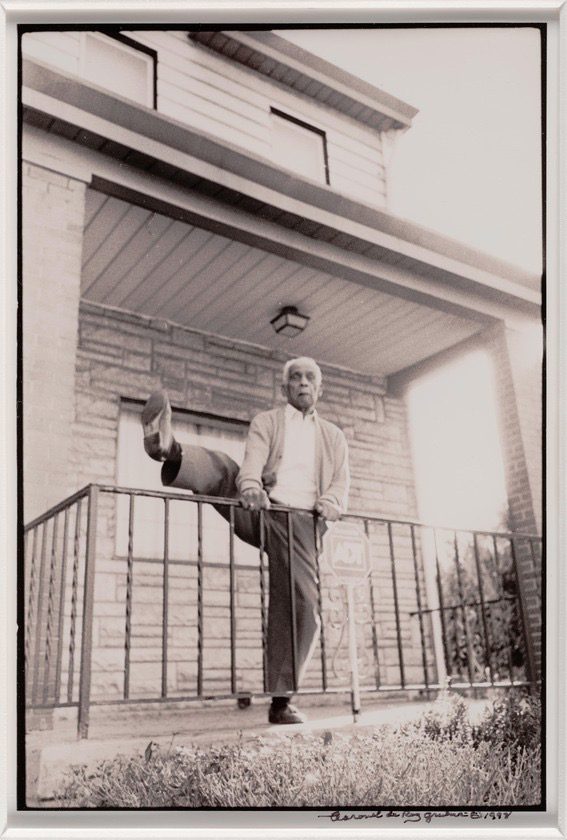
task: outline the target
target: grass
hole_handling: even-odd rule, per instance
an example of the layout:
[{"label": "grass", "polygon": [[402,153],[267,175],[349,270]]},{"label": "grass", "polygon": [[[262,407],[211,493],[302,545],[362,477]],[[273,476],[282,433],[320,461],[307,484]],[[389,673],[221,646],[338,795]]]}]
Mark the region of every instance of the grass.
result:
[{"label": "grass", "polygon": [[540,802],[541,764],[537,707],[524,699],[500,702],[478,727],[468,724],[465,705],[457,698],[443,698],[417,723],[398,728],[383,726],[370,735],[292,735],[270,739],[258,738],[220,747],[172,747],[162,751],[150,744],[143,757],[119,758],[99,764],[92,773],[83,768],[76,770],[60,797],[61,807],[212,808],[302,807],[335,808],[345,807],[388,808],[427,807],[499,807],[534,806]]}]

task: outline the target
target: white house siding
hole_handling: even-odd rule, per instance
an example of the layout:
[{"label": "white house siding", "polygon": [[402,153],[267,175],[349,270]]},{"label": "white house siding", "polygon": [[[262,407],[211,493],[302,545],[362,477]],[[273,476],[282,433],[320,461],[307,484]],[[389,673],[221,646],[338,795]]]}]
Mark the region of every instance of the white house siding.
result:
[{"label": "white house siding", "polygon": [[[124,32],[124,34],[158,52],[158,88],[157,107],[159,112],[259,157],[272,161],[270,107],[275,107],[324,131],[326,135],[331,189],[374,206],[386,206],[386,184],[382,140],[380,133],[305,96],[288,89],[189,41],[185,31]],[[71,74],[79,75],[80,33],[66,32],[38,32],[26,34],[23,39],[23,53]]]},{"label": "white house siding", "polygon": [[22,37],[22,53],[24,57],[29,57],[53,66],[58,69],[74,75],[79,75],[81,44],[81,32],[52,31],[46,32],[37,31],[25,33]]}]

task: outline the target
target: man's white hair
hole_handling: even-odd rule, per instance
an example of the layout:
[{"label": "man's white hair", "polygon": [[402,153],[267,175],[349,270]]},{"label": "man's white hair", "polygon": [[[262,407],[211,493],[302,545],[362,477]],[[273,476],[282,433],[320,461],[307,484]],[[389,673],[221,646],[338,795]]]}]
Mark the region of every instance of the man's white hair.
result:
[{"label": "man's white hair", "polygon": [[289,381],[290,369],[295,363],[311,363],[315,368],[318,379],[318,383],[320,386],[322,379],[322,373],[320,368],[313,358],[309,357],[296,357],[298,358],[291,359],[286,362],[283,369],[283,384],[287,385]]}]

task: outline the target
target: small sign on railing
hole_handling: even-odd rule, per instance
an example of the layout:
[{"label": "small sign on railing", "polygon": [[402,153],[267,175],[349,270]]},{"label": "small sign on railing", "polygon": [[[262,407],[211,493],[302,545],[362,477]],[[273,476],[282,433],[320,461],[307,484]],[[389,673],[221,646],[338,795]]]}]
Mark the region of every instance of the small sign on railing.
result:
[{"label": "small sign on railing", "polygon": [[360,584],[368,577],[372,568],[371,544],[362,527],[353,522],[338,522],[329,528],[323,539],[323,551],[327,565],[347,590],[347,614],[349,637],[349,653],[351,668],[351,705],[354,722],[357,721],[360,710],[360,689],[357,651],[353,587]]},{"label": "small sign on railing", "polygon": [[361,526],[353,522],[339,522],[329,528],[323,539],[323,544],[325,559],[329,567],[342,583],[354,585],[363,581],[370,573],[372,566],[370,542]]}]

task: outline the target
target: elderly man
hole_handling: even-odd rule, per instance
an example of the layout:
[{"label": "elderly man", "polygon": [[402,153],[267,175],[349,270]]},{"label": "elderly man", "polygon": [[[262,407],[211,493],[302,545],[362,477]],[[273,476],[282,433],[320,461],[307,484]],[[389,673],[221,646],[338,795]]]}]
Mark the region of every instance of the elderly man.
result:
[{"label": "elderly man", "polygon": [[[317,552],[328,521],[337,520],[346,508],[349,480],[347,444],[343,433],[337,426],[319,417],[315,407],[322,392],[321,370],[312,358],[303,357],[289,360],[284,367],[282,391],[287,400],[287,406],[258,414],[250,424],[242,467],[224,453],[178,443],[171,433],[171,409],[165,391],[157,392],[150,397],[142,413],[145,450],[150,457],[162,462],[162,484],[174,487],[189,489],[199,494],[239,499],[242,505],[234,511],[235,534],[256,548],[261,545],[260,510],[264,510],[264,547],[269,559],[269,599],[267,641],[267,688],[272,697],[268,721],[279,724],[304,722],[305,718],[290,702],[290,694],[296,690],[316,644],[320,628],[317,607]],[[286,513],[270,510],[270,503],[317,511],[317,539],[311,515],[292,513],[292,555],[295,594],[296,636],[295,675],[290,597],[288,526]],[[229,517],[228,506],[214,506],[225,519]]]}]

